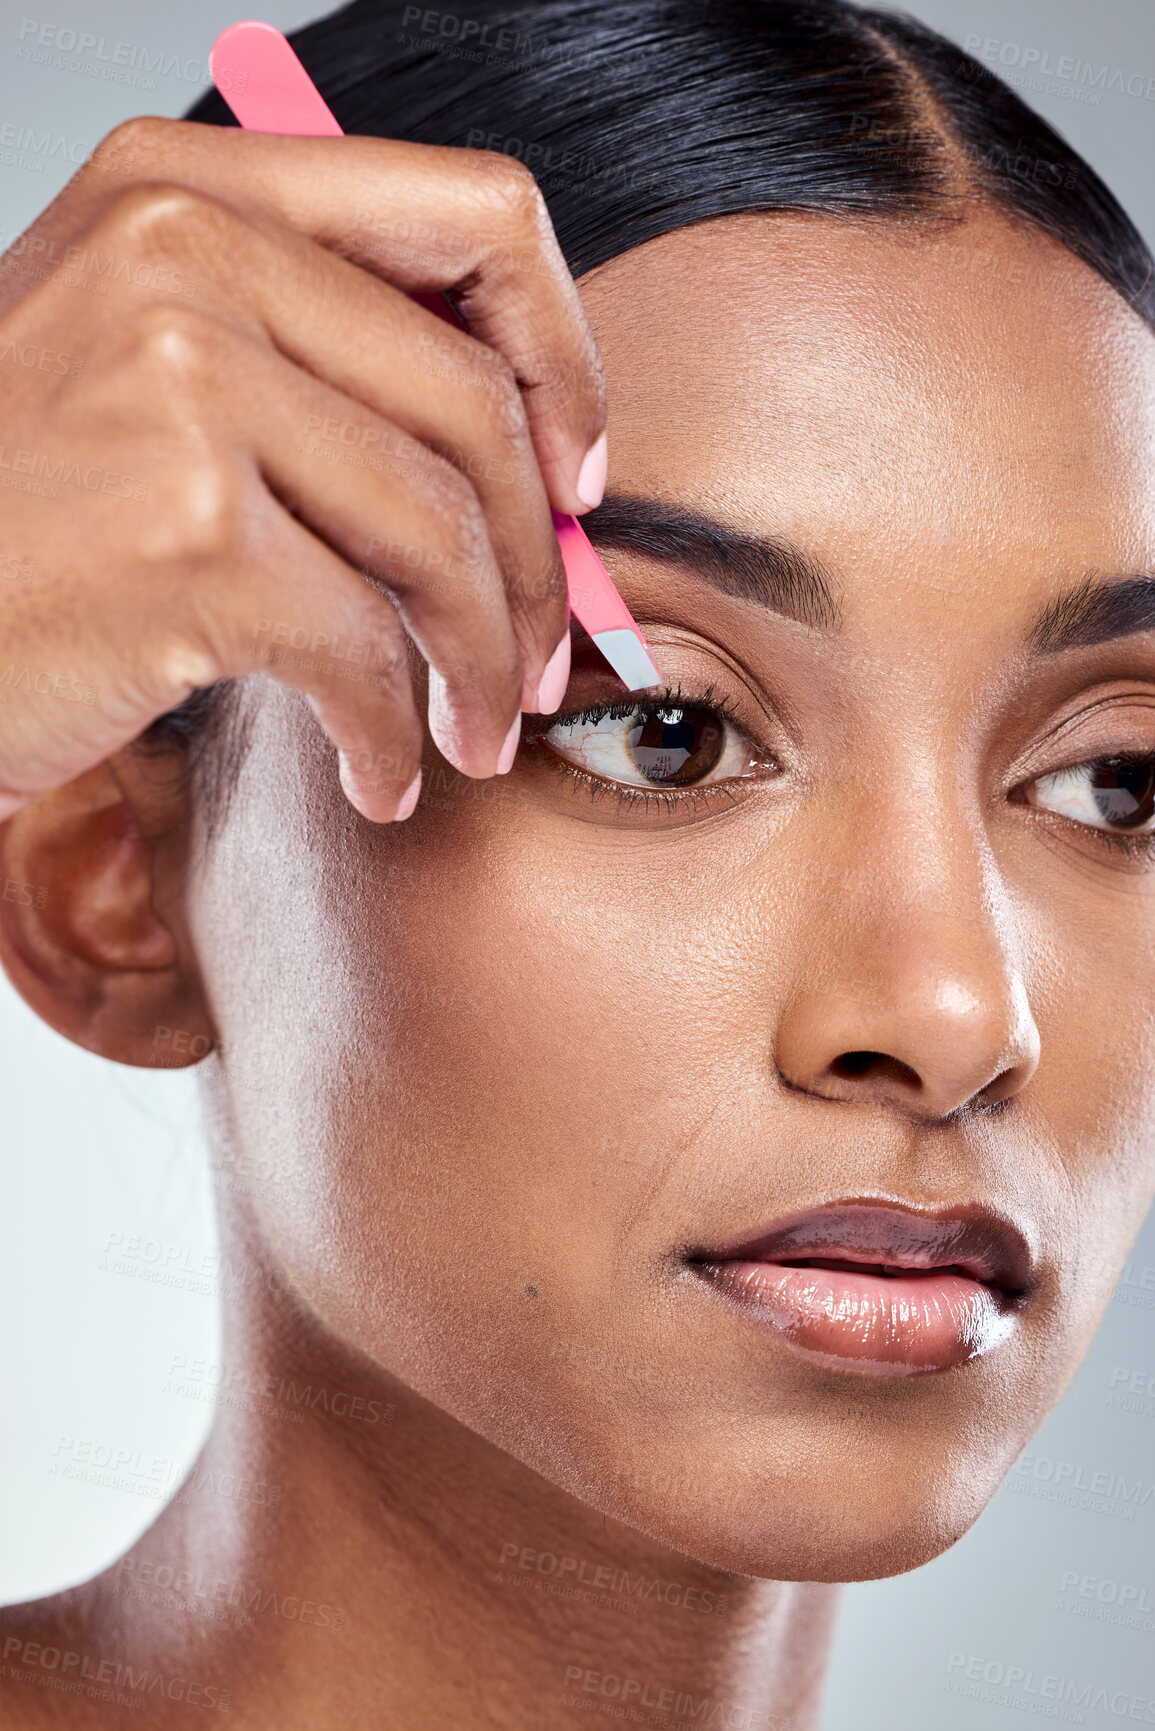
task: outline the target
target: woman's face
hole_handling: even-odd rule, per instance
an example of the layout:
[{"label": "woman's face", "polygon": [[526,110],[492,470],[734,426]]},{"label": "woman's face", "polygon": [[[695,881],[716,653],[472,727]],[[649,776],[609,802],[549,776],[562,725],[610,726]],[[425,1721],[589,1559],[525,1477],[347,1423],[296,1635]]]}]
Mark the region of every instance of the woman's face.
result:
[{"label": "woman's face", "polygon": [[[728,218],[662,237],[595,270],[579,286],[608,367],[611,493],[650,505],[606,505],[604,558],[674,691],[665,716],[599,713],[624,699],[614,675],[579,645],[561,722],[524,745],[511,775],[481,784],[458,777],[429,746],[423,801],[408,823],[376,828],[351,812],[307,707],[266,683],[228,823],[190,893],[193,927],[222,1043],[240,1158],[276,1175],[252,1203],[268,1247],[323,1326],[453,1417],[582,1499],[714,1566],[774,1578],[852,1579],[915,1567],[965,1531],[1079,1363],[1151,1196],[1155,1164],[1155,856],[1149,770],[1125,759],[1155,753],[1155,631],[1132,629],[1151,599],[1133,582],[1155,559],[1155,341],[1099,278],[1042,238],[985,215],[938,234],[786,216]],[[688,511],[733,534],[706,540]]]}]

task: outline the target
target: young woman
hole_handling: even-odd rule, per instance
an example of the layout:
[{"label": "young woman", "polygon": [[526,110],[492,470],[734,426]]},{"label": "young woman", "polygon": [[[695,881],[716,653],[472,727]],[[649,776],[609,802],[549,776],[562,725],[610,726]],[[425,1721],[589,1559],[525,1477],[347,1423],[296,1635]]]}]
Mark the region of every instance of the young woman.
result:
[{"label": "young woman", "polygon": [[[222,1171],[228,1399],[192,1476],[127,1558],[85,1586],[3,1614],[6,1725],[199,1725],[214,1710],[247,1727],[569,1727],[584,1713],[661,1726],[814,1727],[837,1583],[914,1569],[964,1534],[1074,1373],[1151,1197],[1155,1172],[1155,312],[1149,256],[1110,194],[1055,135],[968,57],[914,24],[835,3],[563,0],[470,10],[473,32],[359,2],[296,39],[349,139],[282,140],[153,119],[121,127],[5,261],[3,339],[70,360],[10,373],[5,542],[32,570],[4,599],[1,870],[44,894],[0,904],[3,964],[37,1013],[87,1049],[142,1066],[197,1058]],[[549,508],[582,512],[663,673],[662,688],[629,697],[567,616]],[[451,290],[468,335],[408,297]]]}]

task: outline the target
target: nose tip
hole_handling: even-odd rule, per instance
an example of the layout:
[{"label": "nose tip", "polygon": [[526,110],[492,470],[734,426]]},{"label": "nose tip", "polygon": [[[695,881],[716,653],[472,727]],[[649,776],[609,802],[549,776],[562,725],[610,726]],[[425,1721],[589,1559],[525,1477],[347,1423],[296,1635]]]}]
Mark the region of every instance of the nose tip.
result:
[{"label": "nose tip", "polygon": [[1012,975],[990,993],[979,993],[958,979],[925,980],[885,998],[875,993],[808,992],[796,999],[782,1019],[773,1055],[780,1080],[789,1088],[828,1100],[881,1106],[929,1120],[946,1118],[965,1107],[991,1106],[1014,1097],[1036,1071],[1039,1054],[1039,1036],[1020,980]]}]

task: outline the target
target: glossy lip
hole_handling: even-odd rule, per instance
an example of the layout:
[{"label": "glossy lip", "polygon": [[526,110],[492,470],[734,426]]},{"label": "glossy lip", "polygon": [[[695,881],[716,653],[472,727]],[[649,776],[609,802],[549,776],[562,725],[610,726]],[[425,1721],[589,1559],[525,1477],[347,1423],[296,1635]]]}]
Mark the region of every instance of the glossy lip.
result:
[{"label": "glossy lip", "polygon": [[989,1352],[1015,1332],[1017,1310],[1031,1286],[1032,1258],[1025,1235],[1001,1214],[979,1203],[931,1211],[895,1201],[844,1201],[800,1213],[725,1247],[691,1251],[686,1264],[736,1311],[771,1330],[802,1355],[834,1369],[886,1376],[907,1376],[946,1371]]}]

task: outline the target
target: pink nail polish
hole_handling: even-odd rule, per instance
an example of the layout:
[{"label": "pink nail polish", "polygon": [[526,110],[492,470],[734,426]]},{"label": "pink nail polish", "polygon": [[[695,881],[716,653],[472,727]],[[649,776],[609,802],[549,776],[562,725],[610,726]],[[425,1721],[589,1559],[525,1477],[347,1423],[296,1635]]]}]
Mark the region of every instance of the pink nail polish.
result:
[{"label": "pink nail polish", "polygon": [[422,772],[420,768],[411,782],[406,789],[395,813],[393,821],[400,822],[411,816],[418,802],[422,781]]},{"label": "pink nail polish", "polygon": [[503,745],[497,762],[496,773],[505,775],[511,769],[515,759],[520,739],[521,723],[520,712],[514,719]]},{"label": "pink nail polish", "polygon": [[608,452],[606,435],[604,431],[587,452],[582,463],[576,485],[577,495],[584,504],[592,509],[601,503],[605,489],[607,474]]},{"label": "pink nail polish", "polygon": [[561,704],[569,681],[571,660],[571,642],[568,630],[547,663],[537,689],[534,706],[536,713],[547,714],[555,712]]}]

